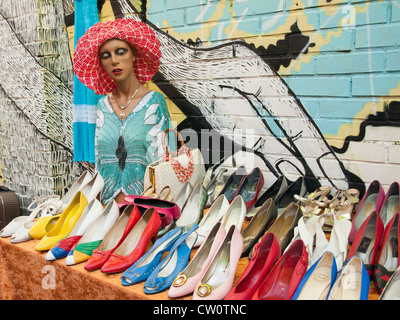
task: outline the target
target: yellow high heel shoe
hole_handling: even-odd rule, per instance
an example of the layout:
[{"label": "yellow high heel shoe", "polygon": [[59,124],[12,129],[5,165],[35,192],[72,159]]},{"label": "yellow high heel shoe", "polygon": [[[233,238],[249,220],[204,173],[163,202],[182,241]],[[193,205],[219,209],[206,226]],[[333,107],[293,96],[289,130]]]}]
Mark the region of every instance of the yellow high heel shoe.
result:
[{"label": "yellow high heel shoe", "polygon": [[74,227],[88,203],[87,199],[81,191],[78,191],[75,196],[71,202],[61,215],[56,224],[39,242],[36,246],[34,250],[40,251],[44,251],[49,250],[60,241],[66,237],[67,237]]},{"label": "yellow high heel shoe", "polygon": [[30,229],[28,233],[31,238],[40,240],[41,239],[55,226],[57,222],[61,215],[62,214],[58,214],[54,215],[48,216],[38,218]]}]

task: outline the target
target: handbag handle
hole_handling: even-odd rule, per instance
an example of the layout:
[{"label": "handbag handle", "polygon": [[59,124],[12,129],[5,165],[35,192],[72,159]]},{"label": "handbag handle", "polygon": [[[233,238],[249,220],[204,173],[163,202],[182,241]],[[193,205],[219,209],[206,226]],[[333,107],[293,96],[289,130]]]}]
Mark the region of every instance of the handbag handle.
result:
[{"label": "handbag handle", "polygon": [[164,130],[162,138],[162,144],[164,149],[165,155],[168,159],[169,155],[169,153],[168,148],[165,142],[165,138],[168,132],[172,132],[176,133],[178,140],[180,143],[180,148],[177,148],[178,151],[181,148],[187,149],[187,148],[184,143],[184,140],[180,132],[175,129],[169,128],[168,128]]}]

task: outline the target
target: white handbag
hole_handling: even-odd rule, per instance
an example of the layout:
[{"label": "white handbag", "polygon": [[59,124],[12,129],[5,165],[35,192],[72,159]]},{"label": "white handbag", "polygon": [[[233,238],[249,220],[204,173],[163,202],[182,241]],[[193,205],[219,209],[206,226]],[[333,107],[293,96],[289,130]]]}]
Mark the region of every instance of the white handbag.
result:
[{"label": "white handbag", "polygon": [[[188,181],[193,188],[196,184],[204,179],[205,175],[205,171],[204,160],[200,150],[198,148],[191,150],[185,146],[183,138],[177,130],[171,129],[166,129],[163,134],[162,141],[165,153],[162,159],[148,165],[145,172],[144,181],[144,190],[151,186],[154,186],[154,192],[156,193],[163,189],[165,186],[169,186],[171,190],[170,196],[176,199],[180,192],[186,181]],[[177,151],[170,153],[165,143],[165,138],[168,131],[172,131],[176,133],[180,142],[180,146]]]}]

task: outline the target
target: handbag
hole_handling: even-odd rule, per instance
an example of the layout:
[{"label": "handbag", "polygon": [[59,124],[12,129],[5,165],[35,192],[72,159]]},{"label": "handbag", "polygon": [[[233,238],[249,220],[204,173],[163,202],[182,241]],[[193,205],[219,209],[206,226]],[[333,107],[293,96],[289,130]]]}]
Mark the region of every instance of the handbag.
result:
[{"label": "handbag", "polygon": [[15,192],[3,186],[0,186],[0,230],[6,226],[15,218],[21,215],[20,206],[19,201]]},{"label": "handbag", "polygon": [[[144,179],[144,190],[152,186],[154,189],[154,193],[160,192],[164,188],[168,186],[170,187],[171,192],[170,196],[176,200],[185,182],[189,182],[192,187],[193,187],[205,177],[205,171],[204,160],[200,150],[196,148],[192,150],[185,145],[183,138],[177,130],[171,129],[167,129],[163,132],[162,141],[164,152],[163,158],[150,164],[146,167]],[[169,152],[168,148],[165,142],[166,134],[171,131],[175,132],[178,138],[180,145],[177,151]]]}]

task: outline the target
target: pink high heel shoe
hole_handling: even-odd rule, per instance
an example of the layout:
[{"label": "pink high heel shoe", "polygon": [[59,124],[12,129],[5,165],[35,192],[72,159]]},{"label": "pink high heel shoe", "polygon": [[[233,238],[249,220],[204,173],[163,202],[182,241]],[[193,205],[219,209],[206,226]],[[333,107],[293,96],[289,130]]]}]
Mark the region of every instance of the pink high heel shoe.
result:
[{"label": "pink high heel shoe", "polygon": [[197,252],[186,268],[178,275],[172,284],[168,292],[168,296],[171,298],[181,297],[193,293],[198,283],[204,274],[212,260],[217,250],[226,236],[225,228],[221,222],[217,222],[214,226],[206,239],[199,248]]},{"label": "pink high heel shoe", "polygon": [[232,225],[225,237],[200,281],[199,281],[193,294],[193,300],[223,300],[232,287],[237,266],[240,259],[243,247],[243,241],[239,231],[235,225]]}]

